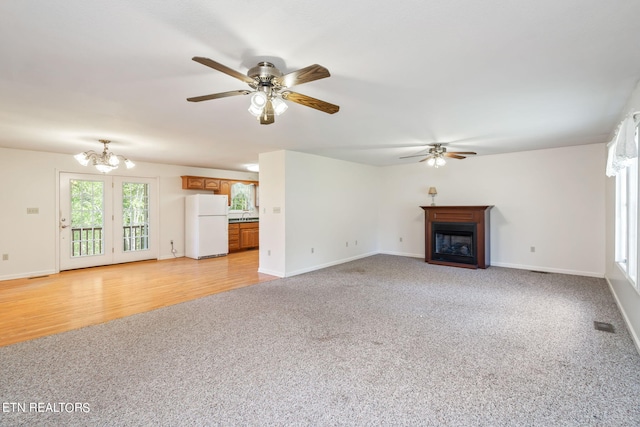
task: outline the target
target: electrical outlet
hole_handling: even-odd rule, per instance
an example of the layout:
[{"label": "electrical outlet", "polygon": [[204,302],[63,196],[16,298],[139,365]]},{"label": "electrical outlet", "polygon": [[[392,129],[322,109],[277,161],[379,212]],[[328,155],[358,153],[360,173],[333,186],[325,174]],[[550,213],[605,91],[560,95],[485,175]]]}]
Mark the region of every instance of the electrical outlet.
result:
[{"label": "electrical outlet", "polygon": [[530,248],[530,252],[534,253],[536,250],[535,246],[531,246]]},{"label": "electrical outlet", "polygon": [[403,243],[401,242],[403,242],[403,238],[401,237],[399,238],[399,242]]},{"label": "electrical outlet", "polygon": [[9,260],[9,254],[2,254],[2,260],[5,261]]},{"label": "electrical outlet", "polygon": [[271,256],[271,250],[267,250],[267,255],[270,256]]},{"label": "electrical outlet", "polygon": [[311,252],[313,255],[314,251],[314,248],[311,248]]},{"label": "electrical outlet", "polygon": [[358,241],[356,239],[355,241],[355,245],[357,246],[358,245]]},{"label": "electrical outlet", "polygon": [[347,240],[346,245],[347,248],[349,245]]}]

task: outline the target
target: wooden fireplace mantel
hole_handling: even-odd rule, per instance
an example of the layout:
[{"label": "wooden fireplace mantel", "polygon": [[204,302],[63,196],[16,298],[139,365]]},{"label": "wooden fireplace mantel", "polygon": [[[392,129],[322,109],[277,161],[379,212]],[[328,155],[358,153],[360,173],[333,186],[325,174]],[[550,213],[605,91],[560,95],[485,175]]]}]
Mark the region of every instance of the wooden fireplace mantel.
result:
[{"label": "wooden fireplace mantel", "polygon": [[[487,268],[490,264],[490,246],[489,242],[490,230],[489,212],[493,205],[483,205],[481,206],[420,206],[425,212],[425,260],[427,263],[469,268]],[[434,259],[432,240],[432,227],[434,223],[458,223],[475,224],[476,228],[475,249],[477,263],[473,264],[438,260]]]}]

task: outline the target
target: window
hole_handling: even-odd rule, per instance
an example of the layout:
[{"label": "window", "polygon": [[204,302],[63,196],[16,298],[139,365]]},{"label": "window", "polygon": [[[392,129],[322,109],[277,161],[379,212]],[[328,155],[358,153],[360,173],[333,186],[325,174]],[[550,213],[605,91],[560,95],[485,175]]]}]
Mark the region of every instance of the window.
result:
[{"label": "window", "polygon": [[[616,242],[615,253],[616,261],[620,267],[626,274],[635,287],[639,290],[638,283],[638,195],[638,159],[635,158],[623,169],[616,175],[616,217],[615,232]],[[636,127],[635,141],[638,145],[638,132]]]},{"label": "window", "polygon": [[230,211],[250,211],[254,209],[255,186],[254,184],[250,184],[234,183],[231,188],[231,196]]}]

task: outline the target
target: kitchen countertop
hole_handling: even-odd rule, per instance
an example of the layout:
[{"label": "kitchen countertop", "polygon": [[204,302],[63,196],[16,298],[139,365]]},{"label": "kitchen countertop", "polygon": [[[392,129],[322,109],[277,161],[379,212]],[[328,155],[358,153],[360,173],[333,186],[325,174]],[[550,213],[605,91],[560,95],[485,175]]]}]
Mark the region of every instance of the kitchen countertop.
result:
[{"label": "kitchen countertop", "polygon": [[229,223],[240,223],[255,222],[259,222],[259,218],[229,218]]}]

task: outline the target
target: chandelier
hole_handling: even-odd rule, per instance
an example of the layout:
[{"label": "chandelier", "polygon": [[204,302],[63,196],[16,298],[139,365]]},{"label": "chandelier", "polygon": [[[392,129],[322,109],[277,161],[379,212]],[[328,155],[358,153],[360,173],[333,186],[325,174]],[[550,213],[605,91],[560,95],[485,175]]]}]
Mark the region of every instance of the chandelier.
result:
[{"label": "chandelier", "polygon": [[91,150],[75,155],[74,157],[81,165],[86,166],[90,163],[99,171],[102,173],[107,173],[119,167],[121,159],[128,169],[132,168],[136,165],[130,160],[121,155],[117,155],[109,151],[108,144],[112,141],[106,140],[99,140],[104,146],[102,153],[98,153]]}]

